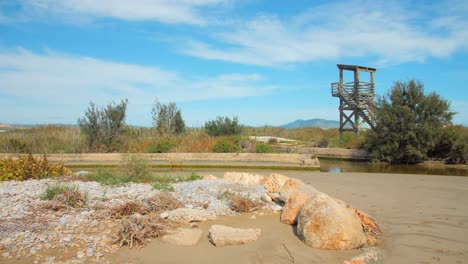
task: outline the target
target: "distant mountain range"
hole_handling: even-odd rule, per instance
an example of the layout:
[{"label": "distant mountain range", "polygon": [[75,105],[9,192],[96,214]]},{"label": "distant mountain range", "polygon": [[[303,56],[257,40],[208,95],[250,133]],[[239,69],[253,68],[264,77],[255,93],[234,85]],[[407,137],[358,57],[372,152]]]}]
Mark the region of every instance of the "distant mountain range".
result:
[{"label": "distant mountain range", "polygon": [[319,119],[315,118],[316,119],[311,119],[307,120],[299,119],[295,121],[281,126],[281,127],[286,128],[293,128],[312,127],[318,127],[324,129],[335,128],[339,128],[340,123],[337,121],[323,119]]}]

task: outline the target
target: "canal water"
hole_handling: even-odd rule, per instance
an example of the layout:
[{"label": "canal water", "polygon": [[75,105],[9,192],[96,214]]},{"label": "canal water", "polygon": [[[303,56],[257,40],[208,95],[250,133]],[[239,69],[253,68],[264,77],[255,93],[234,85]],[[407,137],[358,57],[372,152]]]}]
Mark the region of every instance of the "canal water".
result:
[{"label": "canal water", "polygon": [[[421,165],[387,165],[373,164],[369,162],[350,161],[330,160],[324,160],[320,159],[320,172],[343,173],[343,172],[366,173],[380,173],[403,174],[443,175],[458,176],[468,176],[468,167],[449,167],[445,166],[428,167]],[[280,172],[276,169],[251,169],[219,168],[215,169],[205,168],[153,168],[152,171],[156,174],[176,175],[181,173],[184,174],[190,174],[191,172],[208,173],[216,174],[221,174],[226,171],[255,172],[261,173]],[[83,170],[95,171],[98,167],[84,167],[74,168],[74,171]],[[305,171],[297,170],[296,173],[314,173],[314,171]]]},{"label": "canal water", "polygon": [[429,167],[421,165],[391,165],[373,164],[368,162],[350,161],[324,160],[320,160],[321,172],[333,172],[337,173],[342,172],[351,172],[374,173],[387,173],[410,174],[440,175],[464,176],[468,176],[468,168],[448,167]]}]

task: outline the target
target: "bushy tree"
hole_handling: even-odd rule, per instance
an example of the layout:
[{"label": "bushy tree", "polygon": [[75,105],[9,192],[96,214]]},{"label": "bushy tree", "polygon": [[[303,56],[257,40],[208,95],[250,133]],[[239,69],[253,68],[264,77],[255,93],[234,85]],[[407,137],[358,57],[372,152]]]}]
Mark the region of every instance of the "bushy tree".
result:
[{"label": "bushy tree", "polygon": [[[455,113],[451,112],[449,102],[434,92],[427,95],[424,94],[424,85],[418,81],[412,80],[407,82],[396,82],[387,95],[377,99],[376,106],[376,125],[374,130],[369,132],[366,138],[365,146],[373,155],[375,159],[395,163],[415,163],[424,161],[430,158],[450,159],[458,152],[463,152],[465,148],[463,144],[458,144],[457,136],[452,133],[451,119]],[[458,160],[463,161],[458,153]]]},{"label": "bushy tree", "polygon": [[212,120],[205,123],[204,127],[209,136],[222,136],[237,135],[241,133],[243,128],[243,127],[239,122],[237,117],[234,117],[232,120],[228,117],[218,117],[214,120]]},{"label": "bushy tree", "polygon": [[89,147],[92,149],[100,149],[104,148],[108,150],[112,149],[114,144],[117,140],[123,129],[126,115],[126,111],[128,100],[124,99],[118,104],[111,102],[104,108],[97,107],[94,102],[90,102],[90,105],[85,113],[85,117],[78,119],[78,124],[81,130],[87,137]]},{"label": "bushy tree", "polygon": [[156,99],[155,103],[152,110],[153,127],[158,134],[164,136],[173,135],[177,135],[182,134],[185,130],[185,123],[182,117],[181,111],[177,108],[176,104],[172,102],[167,104],[163,104]]}]

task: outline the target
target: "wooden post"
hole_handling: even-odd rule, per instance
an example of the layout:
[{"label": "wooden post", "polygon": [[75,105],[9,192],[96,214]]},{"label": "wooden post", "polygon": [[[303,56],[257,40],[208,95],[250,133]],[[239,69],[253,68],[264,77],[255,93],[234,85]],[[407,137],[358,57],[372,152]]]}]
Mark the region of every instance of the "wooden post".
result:
[{"label": "wooden post", "polygon": [[342,86],[343,84],[343,69],[339,69],[339,81]]},{"label": "wooden post", "polygon": [[344,113],[342,112],[344,111],[343,108],[343,101],[340,97],[340,105],[339,109],[340,113],[340,126],[339,130],[340,134],[340,142],[342,142],[343,126]]},{"label": "wooden post", "polygon": [[354,95],[357,96],[358,94],[358,89],[360,78],[359,74],[359,70],[357,69],[355,69],[354,72]]}]

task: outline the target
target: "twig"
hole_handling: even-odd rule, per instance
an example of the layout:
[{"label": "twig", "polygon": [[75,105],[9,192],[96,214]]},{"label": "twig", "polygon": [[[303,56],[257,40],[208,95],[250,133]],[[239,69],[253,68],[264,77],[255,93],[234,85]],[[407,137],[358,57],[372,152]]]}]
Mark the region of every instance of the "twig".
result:
[{"label": "twig", "polygon": [[282,243],[284,248],[285,248],[289,255],[292,261],[292,263],[295,263],[295,258],[294,258],[289,250],[284,243]]}]

